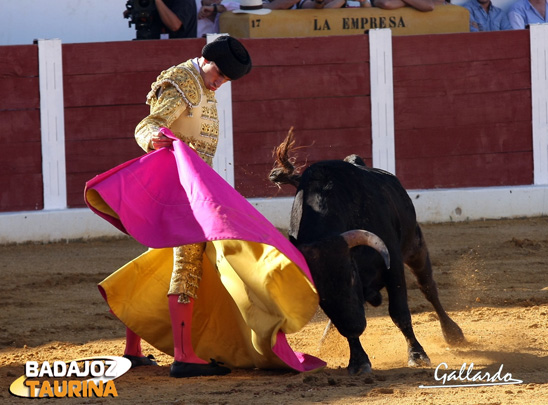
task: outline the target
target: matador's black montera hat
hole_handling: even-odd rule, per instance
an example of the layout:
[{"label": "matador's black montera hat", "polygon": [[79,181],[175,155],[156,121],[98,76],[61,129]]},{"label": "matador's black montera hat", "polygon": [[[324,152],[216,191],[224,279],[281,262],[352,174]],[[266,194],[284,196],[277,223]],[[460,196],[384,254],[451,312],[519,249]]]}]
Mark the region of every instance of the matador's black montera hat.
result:
[{"label": "matador's black montera hat", "polygon": [[236,39],[228,35],[224,35],[205,45],[202,51],[202,56],[209,61],[215,62],[220,71],[231,80],[236,80],[249,73],[252,67],[251,57],[244,46]]}]

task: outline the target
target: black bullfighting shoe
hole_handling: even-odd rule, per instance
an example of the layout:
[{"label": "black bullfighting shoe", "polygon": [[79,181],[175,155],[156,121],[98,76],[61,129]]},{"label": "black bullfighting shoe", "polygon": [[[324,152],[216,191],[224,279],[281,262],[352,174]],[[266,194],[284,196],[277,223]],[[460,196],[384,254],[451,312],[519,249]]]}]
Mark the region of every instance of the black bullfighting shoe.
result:
[{"label": "black bullfighting shoe", "polygon": [[131,362],[131,368],[134,368],[140,366],[156,366],[158,365],[153,355],[151,354],[147,356],[141,356],[123,355],[123,357],[129,359]]},{"label": "black bullfighting shoe", "polygon": [[211,359],[211,363],[205,364],[187,363],[176,361],[173,362],[170,369],[170,377],[179,378],[193,377],[202,376],[210,376],[225,375],[230,373],[232,371],[230,369],[221,365],[222,363],[217,362],[213,359]]}]

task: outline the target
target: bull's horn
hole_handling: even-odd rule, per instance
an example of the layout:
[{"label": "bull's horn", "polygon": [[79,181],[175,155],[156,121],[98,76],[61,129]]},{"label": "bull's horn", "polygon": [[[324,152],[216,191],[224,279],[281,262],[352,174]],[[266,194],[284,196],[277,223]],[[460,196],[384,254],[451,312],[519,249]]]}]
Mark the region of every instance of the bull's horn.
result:
[{"label": "bull's horn", "polygon": [[381,254],[385,262],[387,268],[390,268],[390,256],[387,248],[385,244],[382,239],[373,233],[359,229],[348,231],[341,234],[344,239],[350,248],[360,245],[365,245],[371,247]]}]

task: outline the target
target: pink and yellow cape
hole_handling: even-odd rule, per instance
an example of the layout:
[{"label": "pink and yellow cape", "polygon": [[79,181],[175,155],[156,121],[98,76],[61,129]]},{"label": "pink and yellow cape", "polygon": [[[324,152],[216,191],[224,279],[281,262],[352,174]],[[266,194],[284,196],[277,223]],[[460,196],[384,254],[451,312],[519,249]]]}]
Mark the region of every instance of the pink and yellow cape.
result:
[{"label": "pink and yellow cape", "polygon": [[[291,368],[301,372],[324,368],[325,362],[311,355],[295,352],[288,343],[285,335],[299,331],[308,323],[318,308],[318,298],[308,267],[301,253],[263,216],[212,169],[185,143],[175,140],[171,148],[164,148],[127,162],[95,177],[86,184],[85,199],[91,210],[150,249],[118,270],[99,284],[99,288],[114,314],[128,327],[156,348],[168,354],[173,355],[173,346],[167,296],[173,262],[172,247],[207,241],[204,257],[204,271],[194,308],[192,331],[195,352],[204,359],[214,358],[232,367],[243,368]],[[166,135],[171,135],[168,130],[162,129]]]}]

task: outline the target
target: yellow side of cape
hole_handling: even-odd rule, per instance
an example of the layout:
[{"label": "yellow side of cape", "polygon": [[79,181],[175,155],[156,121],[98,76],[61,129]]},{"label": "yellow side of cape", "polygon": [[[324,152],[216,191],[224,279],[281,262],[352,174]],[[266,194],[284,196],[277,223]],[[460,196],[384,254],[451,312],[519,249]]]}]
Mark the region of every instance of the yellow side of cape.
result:
[{"label": "yellow side of cape", "polygon": [[[276,249],[266,244],[236,240],[208,241],[204,257],[204,271],[194,308],[192,331],[193,345],[197,355],[204,359],[216,358],[231,367],[244,368],[277,368],[288,367],[272,351],[279,330],[287,334],[296,332],[309,322],[318,308],[318,297],[314,286],[299,268]],[[149,250],[124,266],[99,284],[113,313],[128,327],[153,346],[165,353],[173,355],[173,343],[167,296],[173,263],[173,252],[171,248]]]}]

